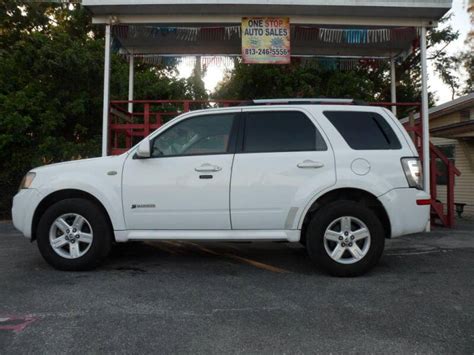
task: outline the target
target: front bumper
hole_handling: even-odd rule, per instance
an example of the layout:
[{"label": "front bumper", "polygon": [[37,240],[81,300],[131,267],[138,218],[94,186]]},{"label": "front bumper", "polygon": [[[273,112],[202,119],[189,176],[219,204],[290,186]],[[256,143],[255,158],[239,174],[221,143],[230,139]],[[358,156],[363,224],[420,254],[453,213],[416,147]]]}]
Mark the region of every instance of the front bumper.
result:
[{"label": "front bumper", "polygon": [[35,189],[22,189],[13,197],[12,216],[13,224],[15,228],[22,232],[25,237],[31,238],[32,234],[32,224],[34,213],[42,199],[42,195]]},{"label": "front bumper", "polygon": [[391,226],[391,238],[409,234],[423,232],[428,224],[430,215],[430,205],[417,205],[417,200],[427,199],[431,198],[426,192],[418,190],[414,188],[397,188],[399,189],[394,189],[378,197],[385,208],[389,218]]}]

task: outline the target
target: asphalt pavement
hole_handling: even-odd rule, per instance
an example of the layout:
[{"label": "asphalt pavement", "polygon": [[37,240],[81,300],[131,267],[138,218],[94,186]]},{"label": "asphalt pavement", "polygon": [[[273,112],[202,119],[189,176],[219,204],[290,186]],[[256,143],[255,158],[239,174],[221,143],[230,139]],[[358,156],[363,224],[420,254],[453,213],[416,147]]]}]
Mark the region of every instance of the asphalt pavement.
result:
[{"label": "asphalt pavement", "polygon": [[115,246],[111,256],[100,269],[90,272],[60,272],[49,267],[40,256],[37,246],[19,235],[9,223],[0,222],[0,354],[37,353],[57,354],[62,353],[282,353],[474,353],[474,223],[463,222],[456,230],[438,229],[431,233],[408,236],[388,241],[386,251],[379,265],[365,276],[356,278],[336,278],[328,276],[312,265],[303,248],[297,244],[275,243],[210,243],[170,242],[128,243]]}]

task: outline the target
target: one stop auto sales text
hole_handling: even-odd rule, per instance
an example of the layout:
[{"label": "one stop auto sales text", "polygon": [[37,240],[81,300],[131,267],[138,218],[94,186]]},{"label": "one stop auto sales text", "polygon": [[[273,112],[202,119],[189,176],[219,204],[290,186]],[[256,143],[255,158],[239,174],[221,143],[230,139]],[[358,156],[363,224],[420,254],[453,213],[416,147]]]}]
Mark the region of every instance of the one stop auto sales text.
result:
[{"label": "one stop auto sales text", "polygon": [[288,34],[288,29],[283,27],[284,21],[280,19],[248,19],[248,26],[245,30],[244,34],[248,36],[277,36],[286,37]]}]

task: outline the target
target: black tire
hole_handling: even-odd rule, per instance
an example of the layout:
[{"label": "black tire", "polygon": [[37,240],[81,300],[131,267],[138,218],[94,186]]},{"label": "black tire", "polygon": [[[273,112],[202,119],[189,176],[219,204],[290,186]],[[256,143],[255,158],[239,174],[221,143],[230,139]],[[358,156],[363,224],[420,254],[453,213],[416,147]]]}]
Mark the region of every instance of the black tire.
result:
[{"label": "black tire", "polygon": [[[37,240],[39,249],[41,254],[48,263],[56,269],[68,271],[82,271],[94,269],[105,259],[110,252],[113,240],[113,233],[107,218],[104,214],[103,210],[92,201],[80,198],[72,198],[60,201],[49,207],[40,219],[37,229]],[[85,254],[75,259],[68,259],[56,253],[50,243],[49,237],[50,229],[56,219],[61,216],[69,213],[75,213],[81,215],[87,220],[91,227],[93,236],[91,245]]]},{"label": "black tire", "polygon": [[[323,207],[314,214],[309,224],[306,235],[306,249],[311,259],[331,275],[343,277],[350,277],[362,275],[374,267],[379,260],[384,250],[385,236],[383,225],[375,213],[364,205],[353,201],[336,201]],[[324,235],[328,227],[337,219],[345,216],[350,216],[360,220],[367,226],[370,234],[370,245],[366,254],[360,260],[350,264],[343,264],[331,258],[326,250],[324,242]]]}]

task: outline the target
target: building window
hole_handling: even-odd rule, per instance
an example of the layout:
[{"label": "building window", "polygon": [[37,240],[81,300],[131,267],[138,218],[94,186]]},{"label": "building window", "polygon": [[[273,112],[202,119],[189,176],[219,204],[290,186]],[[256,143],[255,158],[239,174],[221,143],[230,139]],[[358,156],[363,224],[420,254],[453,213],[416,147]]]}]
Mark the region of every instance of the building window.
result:
[{"label": "building window", "polygon": [[[448,181],[448,170],[446,165],[441,159],[437,158],[436,161],[436,166],[438,174],[437,179],[437,185],[447,185]],[[445,145],[437,146],[437,147],[448,159],[454,163],[455,161],[455,145],[453,144],[451,145]]]}]

